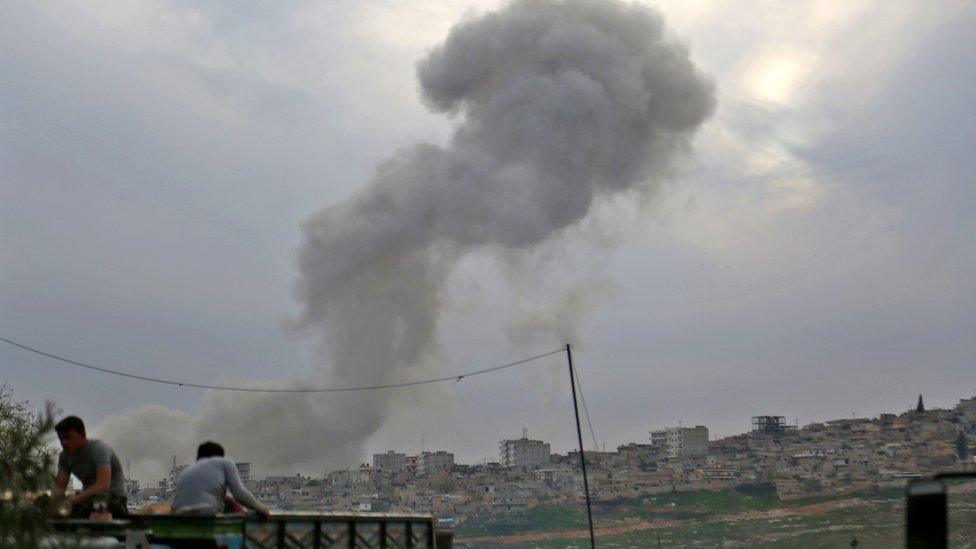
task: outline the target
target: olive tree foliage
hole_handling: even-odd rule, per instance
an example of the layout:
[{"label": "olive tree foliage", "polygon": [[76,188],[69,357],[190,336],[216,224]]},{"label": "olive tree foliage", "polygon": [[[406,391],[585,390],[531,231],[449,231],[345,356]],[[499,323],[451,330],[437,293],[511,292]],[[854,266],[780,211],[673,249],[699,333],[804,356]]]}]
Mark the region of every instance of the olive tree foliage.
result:
[{"label": "olive tree foliage", "polygon": [[0,545],[30,548],[38,547],[42,536],[49,530],[45,510],[35,503],[35,499],[41,492],[50,488],[53,480],[52,469],[54,450],[45,443],[53,428],[53,407],[49,403],[43,413],[37,413],[28,403],[15,401],[10,387],[3,383],[0,387]]}]

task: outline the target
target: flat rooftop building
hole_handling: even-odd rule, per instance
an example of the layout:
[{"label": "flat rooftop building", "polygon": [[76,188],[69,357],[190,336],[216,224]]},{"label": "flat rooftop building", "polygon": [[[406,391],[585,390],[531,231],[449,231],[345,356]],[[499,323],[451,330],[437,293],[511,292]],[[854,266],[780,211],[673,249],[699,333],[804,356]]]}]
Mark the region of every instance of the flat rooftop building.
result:
[{"label": "flat rooftop building", "polygon": [[527,430],[523,428],[523,436],[519,439],[510,439],[502,440],[499,445],[500,464],[505,467],[534,466],[549,463],[551,451],[549,444],[539,440],[531,440],[527,438]]},{"label": "flat rooftop building", "polygon": [[376,469],[387,471],[400,471],[406,469],[406,454],[390,450],[385,453],[379,454],[373,454],[372,466]]},{"label": "flat rooftop building", "polygon": [[418,461],[418,474],[422,475],[434,473],[439,470],[446,470],[451,469],[454,465],[454,454],[445,451],[427,452],[425,451],[420,454]]},{"label": "flat rooftop building", "polygon": [[652,446],[660,451],[669,458],[675,458],[699,456],[705,455],[708,450],[708,428],[700,425],[690,428],[680,427],[670,428],[651,432],[651,438]]}]

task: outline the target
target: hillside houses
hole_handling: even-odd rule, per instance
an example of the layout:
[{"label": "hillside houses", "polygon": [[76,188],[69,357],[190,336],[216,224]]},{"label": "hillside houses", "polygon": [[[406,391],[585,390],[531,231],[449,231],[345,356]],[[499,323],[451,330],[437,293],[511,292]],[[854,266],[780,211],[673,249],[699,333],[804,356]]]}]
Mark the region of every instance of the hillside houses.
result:
[{"label": "hillside houses", "polygon": [[[765,429],[709,441],[705,451],[679,452],[665,446],[645,443],[627,443],[610,452],[585,451],[592,500],[599,502],[637,499],[673,491],[751,489],[773,490],[784,499],[823,495],[836,495],[903,485],[910,479],[940,471],[973,467],[973,444],[976,439],[976,398],[962,400],[952,409],[913,410],[902,414],[882,414],[875,418],[840,419],[793,428]],[[428,512],[454,519],[458,525],[470,517],[504,516],[542,505],[575,504],[583,499],[583,484],[578,451],[551,455],[545,460],[531,460],[531,465],[503,466],[498,463],[417,467],[418,458],[392,452],[374,455],[375,465],[364,464],[356,469],[330,472],[317,479],[301,476],[272,476],[246,483],[263,503],[278,509],[328,511],[354,510]],[[960,458],[960,440],[966,445],[968,458]],[[149,492],[160,501],[166,497],[159,490]]]}]

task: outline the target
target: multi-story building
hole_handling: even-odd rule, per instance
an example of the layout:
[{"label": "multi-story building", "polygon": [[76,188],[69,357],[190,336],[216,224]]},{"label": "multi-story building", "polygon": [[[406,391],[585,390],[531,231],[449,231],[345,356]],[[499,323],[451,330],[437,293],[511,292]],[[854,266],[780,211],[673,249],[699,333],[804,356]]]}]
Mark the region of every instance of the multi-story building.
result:
[{"label": "multi-story building", "polygon": [[662,451],[657,447],[652,444],[629,443],[618,447],[617,452],[617,462],[620,467],[629,468],[652,468],[661,456]]},{"label": "multi-story building", "polygon": [[425,451],[420,454],[418,461],[418,474],[422,475],[429,474],[439,470],[451,469],[454,465],[454,454],[445,451],[427,452]]},{"label": "multi-story building", "polygon": [[373,460],[372,464],[375,469],[386,471],[400,471],[406,469],[406,454],[402,453],[398,453],[392,450],[390,450],[385,453],[379,454],[373,454]]},{"label": "multi-story building", "polygon": [[708,428],[700,425],[690,428],[682,427],[670,428],[651,432],[652,447],[656,448],[669,458],[689,457],[706,455],[708,448]]},{"label": "multi-story building", "polygon": [[184,464],[178,464],[177,465],[175,455],[167,478],[164,482],[168,483],[167,489],[174,490],[182,473],[189,465]]},{"label": "multi-story building", "polygon": [[140,490],[139,481],[135,479],[125,479],[124,482],[125,489],[127,494],[131,496],[134,494],[138,494]]},{"label": "multi-story building", "polygon": [[499,445],[500,464],[505,467],[532,466],[546,464],[550,462],[550,445],[540,440],[531,440],[527,438],[527,430],[523,429],[523,436],[519,439],[510,439],[502,440]]},{"label": "multi-story building", "polygon": [[409,456],[409,455],[405,457],[405,467],[408,472],[415,474],[419,474],[419,456]]},{"label": "multi-story building", "polygon": [[662,451],[665,451],[667,447],[668,433],[667,429],[663,430],[654,431],[650,432],[651,437],[651,446]]},{"label": "multi-story building", "polygon": [[235,464],[241,481],[245,483],[251,480],[251,462],[237,462]]}]

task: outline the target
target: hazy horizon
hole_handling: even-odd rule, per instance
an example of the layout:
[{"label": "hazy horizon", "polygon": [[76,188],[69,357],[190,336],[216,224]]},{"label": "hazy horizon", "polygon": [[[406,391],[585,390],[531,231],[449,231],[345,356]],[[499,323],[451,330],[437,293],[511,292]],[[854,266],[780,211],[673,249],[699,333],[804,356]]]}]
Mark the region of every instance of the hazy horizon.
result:
[{"label": "hazy horizon", "polygon": [[[509,11],[505,2],[290,2],[265,6],[166,4],[146,0],[124,5],[24,3],[4,7],[7,28],[0,45],[0,336],[78,361],[147,376],[202,383],[266,386],[339,386],[423,379],[489,367],[559,348],[570,339],[598,442],[610,449],[670,425],[707,425],[713,438],[748,431],[752,415],[785,415],[792,424],[908,410],[922,392],[927,406],[946,408],[976,393],[975,159],[976,115],[969,91],[976,80],[976,9],[966,2],[838,5],[822,1],[773,7],[761,2],[645,2],[663,17],[662,37],[627,45],[658,53],[641,72],[612,38],[634,31],[608,7]],[[564,356],[488,375],[407,389],[311,399],[282,395],[259,399],[142,383],[68,367],[0,343],[0,377],[20,400],[56,402],[64,413],[82,416],[96,436],[121,436],[140,480],[157,479],[175,454],[186,462],[201,435],[221,438],[234,459],[254,462],[256,475],[322,471],[367,461],[374,452],[426,448],[454,451],[459,462],[478,463],[503,438],[540,434],[561,453],[577,446]],[[536,51],[491,38],[530,21],[555,36],[539,50],[588,77],[549,81]],[[668,107],[666,119],[602,116],[643,100],[627,70],[662,76],[652,96]],[[582,107],[605,133],[590,141],[545,124]],[[430,183],[459,165],[473,177]],[[544,26],[564,16],[577,35]],[[505,15],[490,31],[476,32],[500,8]],[[490,66],[505,88],[471,68]],[[452,27],[469,33],[445,43]],[[525,96],[541,100],[522,114]],[[648,132],[625,134],[638,121]]]}]

